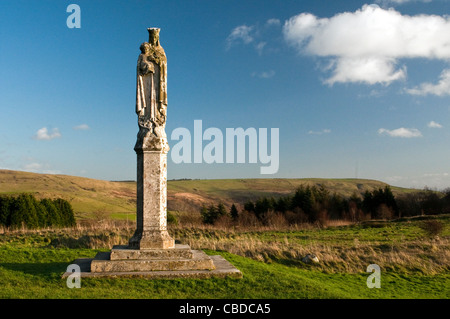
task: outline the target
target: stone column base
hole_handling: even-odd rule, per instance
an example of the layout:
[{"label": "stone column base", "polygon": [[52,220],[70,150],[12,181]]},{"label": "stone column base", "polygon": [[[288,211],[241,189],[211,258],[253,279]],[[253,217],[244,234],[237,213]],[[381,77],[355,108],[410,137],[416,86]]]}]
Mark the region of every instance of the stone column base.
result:
[{"label": "stone column base", "polygon": [[[237,278],[242,278],[243,274],[220,255],[210,256],[213,263],[213,269],[191,269],[192,267],[183,267],[186,268],[190,268],[187,270],[177,270],[171,269],[172,267],[159,267],[167,270],[152,271],[146,270],[147,271],[138,270],[138,264],[130,268],[129,264],[126,268],[139,271],[122,271],[125,269],[118,265],[125,263],[125,260],[120,260],[118,264],[113,266],[107,265],[113,261],[108,261],[110,253],[104,252],[106,253],[98,253],[95,259],[96,261],[90,258],[81,258],[73,261],[71,264],[75,264],[79,266],[81,271],[80,276],[90,278],[115,278],[122,277],[126,278],[165,279],[174,279],[195,278],[199,279],[218,278],[224,278],[228,277]],[[103,262],[107,263],[104,265],[98,265],[100,272],[91,272],[92,263]],[[63,279],[73,275],[73,272],[65,272],[62,276]],[[119,271],[104,271],[108,268],[115,268],[121,270]],[[154,267],[145,266],[148,269],[153,269]],[[130,264],[134,264],[133,260]],[[96,267],[94,264],[94,271]],[[138,259],[134,261],[140,261]]]},{"label": "stone column base", "polygon": [[110,253],[99,253],[91,262],[91,273],[117,272],[171,271],[204,270],[215,270],[214,263],[211,258],[202,251],[196,250],[191,250],[188,245],[178,245],[175,248],[166,250],[161,249],[135,250],[122,246],[114,246]]},{"label": "stone column base", "polygon": [[169,249],[175,247],[175,242],[173,238],[169,235],[167,231],[163,230],[147,231],[140,231],[136,230],[135,234],[133,236],[129,241],[129,248],[134,249]]}]

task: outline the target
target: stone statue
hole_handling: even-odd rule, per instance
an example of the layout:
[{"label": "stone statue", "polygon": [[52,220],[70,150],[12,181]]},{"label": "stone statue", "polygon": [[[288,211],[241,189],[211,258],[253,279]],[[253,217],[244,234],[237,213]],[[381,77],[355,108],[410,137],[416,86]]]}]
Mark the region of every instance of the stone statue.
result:
[{"label": "stone statue", "polygon": [[[193,250],[187,245],[176,244],[167,229],[167,155],[169,148],[165,131],[167,103],[167,60],[163,49],[159,43],[159,28],[149,28],[149,41],[142,44],[137,66],[137,81],[136,112],[138,116],[139,131],[135,148],[137,156],[136,230],[127,245],[115,245],[110,252],[100,252],[94,259],[89,262],[85,259],[79,259],[73,262],[83,270],[79,276],[119,277],[180,278],[202,278],[231,276],[241,278],[242,273],[220,256],[209,256],[199,250]],[[72,272],[68,270],[63,276],[68,277],[74,276]],[[85,270],[90,266],[90,273]]]},{"label": "stone statue", "polygon": [[136,249],[165,249],[174,247],[174,241],[167,232],[167,155],[169,147],[165,131],[167,104],[167,59],[164,51],[159,42],[159,28],[148,28],[149,36],[149,42],[142,43],[140,47],[141,53],[138,58],[137,69],[136,110],[139,128],[136,144],[134,148],[137,154],[137,227],[135,233],[129,242],[129,246]]},{"label": "stone statue", "polygon": [[142,43],[140,47],[141,53],[138,58],[137,67],[136,113],[138,114],[138,119],[139,131],[136,146],[138,148],[160,150],[164,150],[168,151],[168,147],[165,129],[167,110],[167,59],[164,50],[160,44],[159,39],[160,28],[148,28],[149,36],[149,42]]}]

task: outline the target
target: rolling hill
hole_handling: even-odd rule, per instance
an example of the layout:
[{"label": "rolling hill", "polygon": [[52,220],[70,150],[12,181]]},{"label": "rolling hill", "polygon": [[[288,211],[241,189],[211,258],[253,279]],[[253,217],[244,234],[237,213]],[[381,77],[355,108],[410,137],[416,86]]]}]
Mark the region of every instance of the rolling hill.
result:
[{"label": "rolling hill", "polygon": [[[104,212],[115,218],[122,218],[135,213],[136,183],[131,181],[106,181],[80,177],[64,175],[40,174],[20,171],[0,170],[0,194],[12,195],[25,192],[33,194],[38,198],[62,198],[68,200],[72,205],[78,218],[90,217],[97,212]],[[323,185],[331,192],[349,196],[355,193],[359,194],[388,185],[380,181],[359,179],[327,179],[310,178],[306,179],[233,179],[211,180],[168,180],[168,209],[187,212],[198,211],[202,204],[217,203],[221,200],[227,207],[234,203],[239,206],[248,200],[254,200],[264,196],[272,196],[277,197],[287,195],[294,192],[299,185]],[[392,187],[394,195],[414,191],[406,188]]]}]

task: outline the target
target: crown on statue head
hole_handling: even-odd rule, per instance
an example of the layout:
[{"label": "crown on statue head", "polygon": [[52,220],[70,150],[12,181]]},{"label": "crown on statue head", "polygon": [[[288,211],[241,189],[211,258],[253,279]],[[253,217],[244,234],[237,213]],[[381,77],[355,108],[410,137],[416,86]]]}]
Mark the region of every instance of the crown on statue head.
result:
[{"label": "crown on statue head", "polygon": [[158,28],[148,28],[149,36],[149,42],[151,43],[153,42],[152,39],[156,39],[159,45],[159,35],[160,29]]}]

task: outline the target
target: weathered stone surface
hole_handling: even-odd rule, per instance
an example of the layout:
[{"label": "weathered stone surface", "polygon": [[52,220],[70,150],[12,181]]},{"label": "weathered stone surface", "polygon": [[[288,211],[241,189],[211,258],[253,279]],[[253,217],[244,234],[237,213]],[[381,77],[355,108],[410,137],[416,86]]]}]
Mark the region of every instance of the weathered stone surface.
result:
[{"label": "weathered stone surface", "polygon": [[[150,137],[166,138],[165,128],[167,112],[167,59],[164,50],[160,44],[159,36],[160,28],[148,28],[149,36],[149,41],[142,43],[140,47],[141,53],[138,58],[137,67],[136,107],[136,111],[138,118],[139,129],[137,146],[146,144],[142,139]],[[156,140],[148,139],[149,145],[150,148],[152,143],[159,144]]]},{"label": "weathered stone surface", "polygon": [[147,271],[160,271],[165,270],[169,271],[180,270],[210,270],[214,269],[214,264],[210,257],[206,255],[203,251],[193,250],[193,258],[187,259],[156,259],[158,258],[151,259],[119,260],[110,260],[110,253],[98,253],[97,255],[91,263],[91,272],[124,272]]},{"label": "weathered stone surface", "polygon": [[129,242],[130,248],[139,249],[163,249],[174,248],[174,241],[167,232],[167,154],[169,147],[165,131],[167,104],[167,60],[164,50],[160,44],[159,36],[160,28],[148,28],[149,36],[149,41],[142,43],[140,47],[141,53],[138,58],[137,67],[136,106],[139,130],[135,147],[137,158],[137,227],[135,233]]},{"label": "weathered stone surface", "polygon": [[167,249],[174,248],[175,244],[174,239],[168,234],[167,230],[152,230],[148,231],[136,230],[135,233],[129,242],[129,247],[137,249]]},{"label": "weathered stone surface", "polygon": [[310,254],[306,255],[306,256],[302,258],[302,262],[310,264],[311,263],[319,263],[319,261],[318,257],[312,254]]},{"label": "weathered stone surface", "polygon": [[130,248],[141,249],[162,249],[173,248],[175,245],[174,239],[171,238],[167,231],[167,154],[162,152],[152,151],[137,151],[137,227],[135,233],[129,242]]},{"label": "weathered stone surface", "polygon": [[[72,264],[76,264],[80,266],[81,271],[80,275],[82,278],[89,277],[100,278],[104,277],[109,278],[131,278],[154,279],[166,279],[189,278],[205,279],[210,278],[223,278],[227,277],[238,278],[242,278],[242,273],[230,263],[221,256],[217,255],[210,257],[214,264],[215,268],[212,270],[187,270],[165,271],[147,271],[125,272],[99,272],[95,273],[90,271],[91,265],[93,259],[85,258],[78,259],[72,262]],[[66,278],[74,273],[70,272],[67,272],[63,274],[62,278]]]},{"label": "weathered stone surface", "polygon": [[189,245],[175,245],[175,248],[169,249],[132,249],[127,246],[114,246],[111,251],[110,260],[125,260],[152,259],[192,259],[194,255],[193,251],[190,249]]}]

